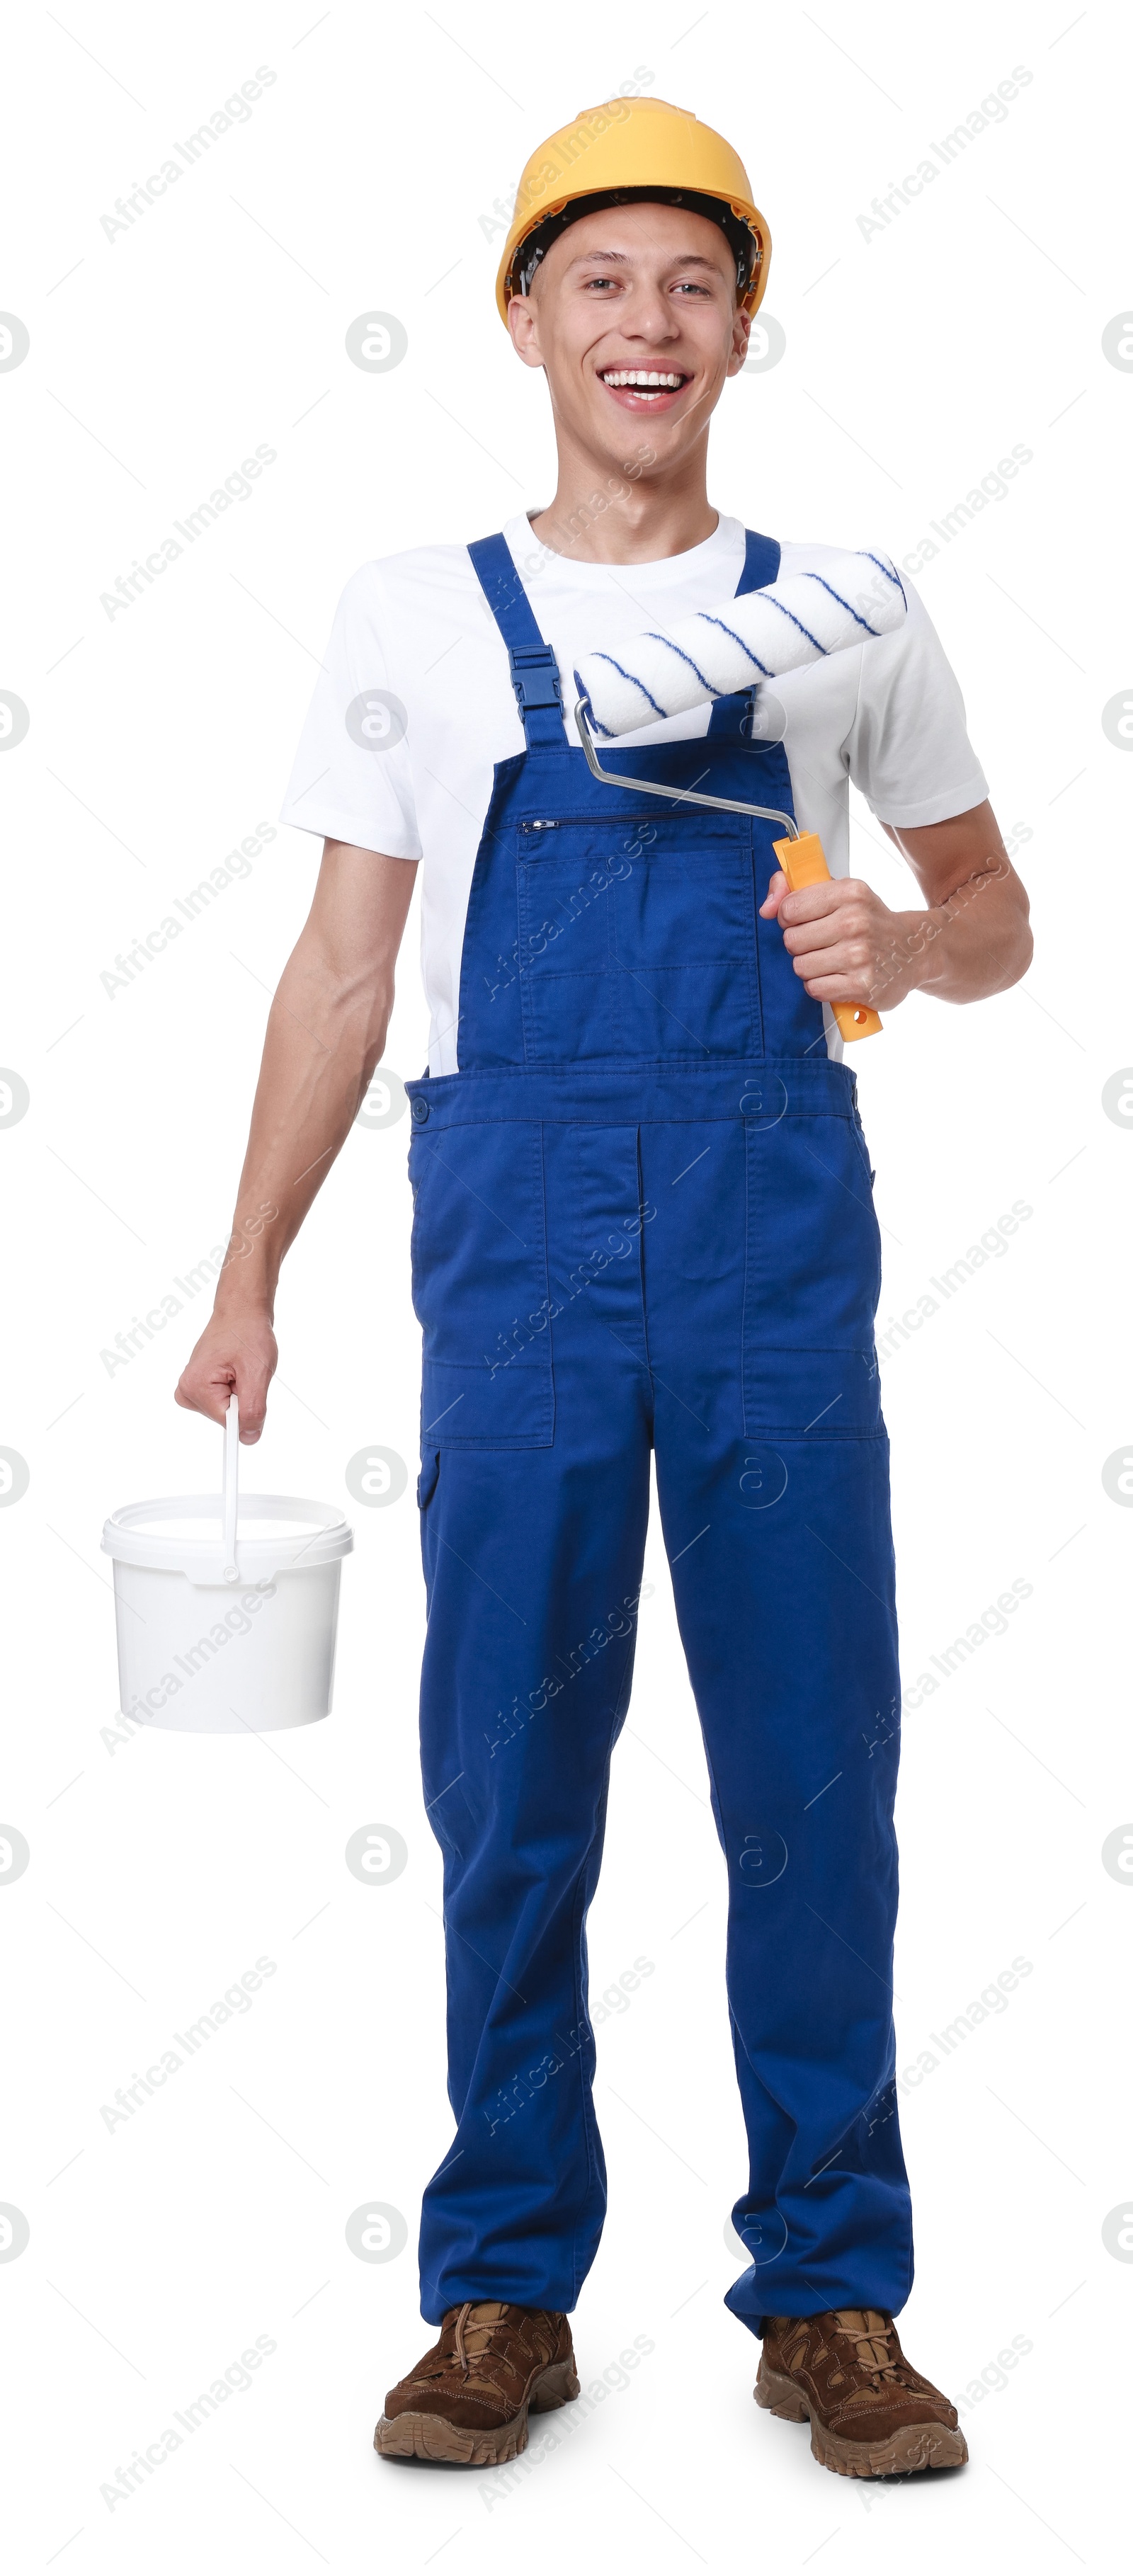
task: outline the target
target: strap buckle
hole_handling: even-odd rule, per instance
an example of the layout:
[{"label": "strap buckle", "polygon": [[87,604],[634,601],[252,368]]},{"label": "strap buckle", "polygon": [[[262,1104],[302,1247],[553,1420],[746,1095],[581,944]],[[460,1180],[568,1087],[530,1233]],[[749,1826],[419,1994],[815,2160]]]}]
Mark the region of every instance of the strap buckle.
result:
[{"label": "strap buckle", "polygon": [[562,686],[553,652],[549,646],[543,645],[539,647],[513,648],[509,654],[511,678],[521,716],[534,708],[562,707]]}]

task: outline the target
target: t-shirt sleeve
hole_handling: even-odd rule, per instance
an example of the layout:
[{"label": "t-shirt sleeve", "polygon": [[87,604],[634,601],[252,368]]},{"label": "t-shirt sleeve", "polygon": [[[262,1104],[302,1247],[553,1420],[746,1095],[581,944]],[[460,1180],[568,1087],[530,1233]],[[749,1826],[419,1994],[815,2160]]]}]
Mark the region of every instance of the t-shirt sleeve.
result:
[{"label": "t-shirt sleeve", "polygon": [[961,690],[931,621],[916,591],[907,583],[908,616],[899,629],[868,644],[862,649],[858,699],[853,722],[842,748],[849,775],[879,820],[901,828],[932,824],[968,810],[987,799],[987,783],[968,738]]},{"label": "t-shirt sleeve", "polygon": [[366,565],[347,585],[340,599],[322,666],[300,740],[280,818],[284,824],[398,858],[417,861],[422,856],[407,743],[405,706],[397,693],[388,615],[377,568]]}]

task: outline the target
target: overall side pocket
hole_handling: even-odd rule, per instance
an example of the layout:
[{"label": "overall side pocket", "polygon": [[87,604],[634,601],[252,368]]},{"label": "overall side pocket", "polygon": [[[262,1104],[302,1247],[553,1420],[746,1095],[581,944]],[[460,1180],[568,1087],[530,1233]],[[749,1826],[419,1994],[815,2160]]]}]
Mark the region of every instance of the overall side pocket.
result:
[{"label": "overall side pocket", "polygon": [[505,1121],[445,1125],[414,1134],[409,1155],[415,1205],[412,1241],[413,1302],[423,1329],[422,1455],[445,1449],[529,1449],[551,1445],[555,1431],[551,1330],[553,1307],[547,1273],[542,1130],[538,1121]]},{"label": "overall side pocket", "polygon": [[883,1431],[873,1324],[880,1290],[880,1243],[864,1140],[852,1115],[788,1115],[770,1129],[749,1126],[747,1134],[747,1245],[743,1353],[745,1432],[750,1437],[764,1431],[819,1440],[862,1439]]}]

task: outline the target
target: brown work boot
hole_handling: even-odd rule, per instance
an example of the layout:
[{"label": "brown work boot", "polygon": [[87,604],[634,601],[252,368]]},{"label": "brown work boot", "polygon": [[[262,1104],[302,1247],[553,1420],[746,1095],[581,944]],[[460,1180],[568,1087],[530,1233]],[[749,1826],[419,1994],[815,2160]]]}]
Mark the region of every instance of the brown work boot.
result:
[{"label": "brown work boot", "polygon": [[384,2456],[481,2466],[509,2461],[528,2446],[528,2413],[550,2411],[579,2396],[569,2321],[563,2313],[484,2299],[448,2310],[437,2343],[386,2396],[385,2411],[376,2428],[373,2445]]},{"label": "brown work boot", "polygon": [[891,2314],[870,2308],[824,2312],[804,2318],[767,2317],[755,2393],[758,2405],[791,2422],[810,2421],[813,2457],[835,2473],[856,2477],[872,2477],[963,2465],[969,2454],[953,2405],[905,2359]]}]

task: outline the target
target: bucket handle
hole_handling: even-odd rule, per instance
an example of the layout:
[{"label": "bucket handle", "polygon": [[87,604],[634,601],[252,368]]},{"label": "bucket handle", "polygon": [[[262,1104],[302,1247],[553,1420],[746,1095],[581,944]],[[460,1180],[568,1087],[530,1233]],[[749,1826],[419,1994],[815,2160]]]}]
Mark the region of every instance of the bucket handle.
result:
[{"label": "bucket handle", "polygon": [[239,1469],[239,1412],[237,1395],[234,1388],[231,1394],[224,1427],[222,1580],[227,1584],[237,1583],[240,1579],[236,1553]]}]

